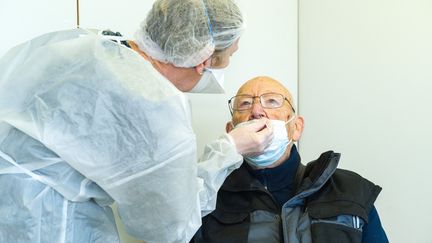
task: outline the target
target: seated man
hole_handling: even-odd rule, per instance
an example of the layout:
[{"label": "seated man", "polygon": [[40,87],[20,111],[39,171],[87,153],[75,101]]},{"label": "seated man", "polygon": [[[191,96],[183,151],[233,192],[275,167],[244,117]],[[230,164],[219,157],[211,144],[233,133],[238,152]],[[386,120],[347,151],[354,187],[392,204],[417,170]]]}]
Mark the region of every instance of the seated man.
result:
[{"label": "seated man", "polygon": [[202,225],[194,238],[194,242],[291,242],[338,242],[388,242],[387,238],[374,205],[381,188],[353,172],[336,168],[341,154],[330,151],[324,153],[316,160],[304,165],[300,163],[300,157],[293,142],[298,141],[302,133],[304,125],[303,117],[296,115],[292,96],[282,84],[268,77],[257,77],[245,83],[239,90],[236,96],[228,100],[232,114],[232,122],[227,123],[227,131],[236,132],[234,128],[263,117],[270,119],[275,135],[273,142],[262,155],[244,158],[246,162],[226,179],[218,194],[216,210],[204,217]]}]

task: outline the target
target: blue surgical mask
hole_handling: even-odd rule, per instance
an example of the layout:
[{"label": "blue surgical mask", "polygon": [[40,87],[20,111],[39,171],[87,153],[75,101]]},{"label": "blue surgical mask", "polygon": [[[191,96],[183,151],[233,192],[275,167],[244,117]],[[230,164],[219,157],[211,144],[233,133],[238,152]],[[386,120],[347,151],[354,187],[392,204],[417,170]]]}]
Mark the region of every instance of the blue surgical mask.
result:
[{"label": "blue surgical mask", "polygon": [[245,157],[246,162],[253,166],[258,167],[264,167],[272,165],[275,162],[282,157],[292,140],[288,139],[288,135],[286,127],[286,124],[290,123],[296,116],[292,116],[288,121],[274,120],[270,120],[273,128],[274,136],[271,144],[265,149],[263,154],[257,156]]},{"label": "blue surgical mask", "polygon": [[225,70],[223,69],[216,69],[206,68],[201,78],[195,86],[188,92],[193,93],[223,93],[225,92],[223,87],[224,79],[224,74]]}]

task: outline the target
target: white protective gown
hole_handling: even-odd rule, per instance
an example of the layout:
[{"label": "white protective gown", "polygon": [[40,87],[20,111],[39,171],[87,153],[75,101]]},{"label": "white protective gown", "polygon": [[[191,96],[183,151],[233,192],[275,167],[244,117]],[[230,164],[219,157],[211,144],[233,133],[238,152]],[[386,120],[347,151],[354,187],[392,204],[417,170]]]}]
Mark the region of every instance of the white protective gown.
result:
[{"label": "white protective gown", "polygon": [[110,243],[119,241],[110,205],[115,201],[118,205],[119,214],[129,234],[147,242],[188,242],[202,223],[200,218],[214,209],[217,191],[228,174],[240,165],[242,158],[236,151],[234,146],[225,135],[207,146],[201,159],[197,164],[196,141],[191,125],[190,108],[186,96],[161,75],[146,61],[132,50],[82,29],[77,29],[52,33],[41,36],[12,49],[0,59],[0,194],[0,242],[63,243],[80,243],[93,242]]}]

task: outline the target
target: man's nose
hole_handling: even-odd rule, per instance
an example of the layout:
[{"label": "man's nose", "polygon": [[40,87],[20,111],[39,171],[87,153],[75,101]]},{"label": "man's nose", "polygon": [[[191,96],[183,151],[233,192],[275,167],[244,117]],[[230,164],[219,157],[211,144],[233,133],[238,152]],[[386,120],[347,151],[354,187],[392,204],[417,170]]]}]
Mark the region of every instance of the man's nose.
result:
[{"label": "man's nose", "polygon": [[258,119],[264,117],[266,117],[266,115],[265,111],[261,105],[259,97],[256,97],[253,102],[251,110],[251,118],[254,119]]}]

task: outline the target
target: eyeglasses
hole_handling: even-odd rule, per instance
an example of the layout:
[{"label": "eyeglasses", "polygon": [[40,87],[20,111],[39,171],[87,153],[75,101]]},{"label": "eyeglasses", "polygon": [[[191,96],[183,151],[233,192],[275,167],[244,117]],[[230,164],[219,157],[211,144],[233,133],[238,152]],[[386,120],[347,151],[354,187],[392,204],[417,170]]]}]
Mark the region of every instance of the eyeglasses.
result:
[{"label": "eyeglasses", "polygon": [[272,109],[279,108],[283,106],[284,101],[287,101],[291,108],[295,114],[295,110],[291,104],[288,99],[281,94],[275,93],[266,93],[259,96],[243,95],[239,95],[235,96],[228,100],[228,104],[230,109],[231,115],[235,111],[243,111],[251,109],[253,105],[255,98],[259,98],[261,106],[266,109]]}]

